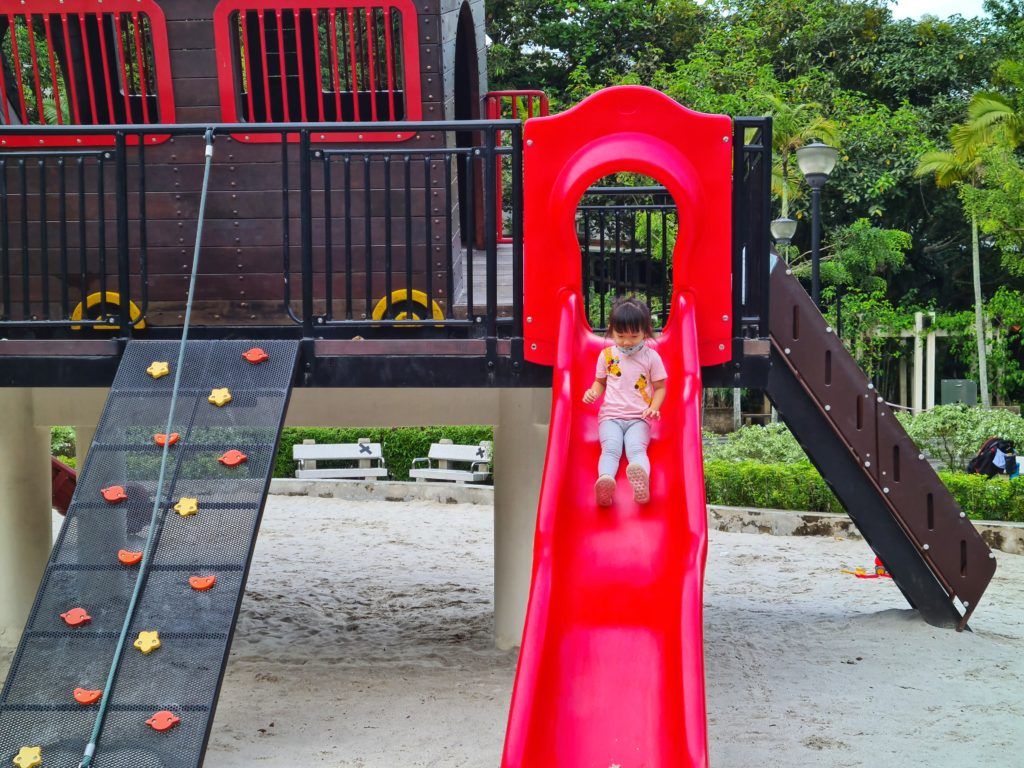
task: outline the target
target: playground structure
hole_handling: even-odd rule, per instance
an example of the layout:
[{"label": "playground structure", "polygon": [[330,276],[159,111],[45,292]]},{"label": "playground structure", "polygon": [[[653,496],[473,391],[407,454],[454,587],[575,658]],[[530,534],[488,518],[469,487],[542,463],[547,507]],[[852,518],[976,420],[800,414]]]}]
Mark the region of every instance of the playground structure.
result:
[{"label": "playground structure", "polygon": [[[26,630],[0,698],[0,760],[40,745],[44,767],[78,765],[97,706],[72,695],[101,686],[136,574],[118,552],[137,552],[140,510],[151,504],[159,445],[150,438],[166,420],[169,378],[145,376],[150,363],[173,359],[188,271],[173,271],[193,242],[203,135],[212,126],[218,143],[188,367],[183,418],[152,571],[145,580],[132,632],[159,632],[161,648],[130,650],[115,672],[110,720],[98,743],[96,765],[201,765],[265,495],[276,437],[283,423],[496,423],[496,623],[499,643],[524,638],[503,761],[505,767],[592,765],[625,753],[656,765],[706,765],[701,619],[706,530],[700,450],[700,386],[742,386],[765,389],[913,606],[932,624],[964,629],[995,569],[992,555],[768,243],[771,120],[699,115],[646,88],[605,90],[559,116],[479,121],[482,73],[480,4],[327,8],[302,2],[220,3],[212,13],[188,3],[145,4],[151,28],[112,9],[110,19],[66,1],[65,12],[81,23],[83,55],[120,22],[160,43],[157,20],[164,15],[175,100],[157,84],[85,124],[55,128],[13,124],[0,130],[2,298],[0,392],[11,426],[0,442],[4,585],[0,631]],[[651,505],[639,510],[620,488],[613,512],[598,512],[589,492],[597,453],[595,415],[579,401],[602,340],[591,332],[586,307],[597,274],[582,257],[574,218],[592,183],[617,170],[650,175],[676,205],[679,235],[659,289],[672,308],[658,343],[670,373],[665,422],[655,427]],[[58,545],[49,552],[49,490],[44,433],[54,422],[96,427]],[[370,62],[378,28],[386,50],[395,7],[406,25],[417,12],[422,103],[404,89],[404,112],[390,106],[400,90]],[[302,78],[325,56],[305,53],[303,27],[334,30],[336,50],[356,57],[357,88],[321,78],[319,90]],[[216,63],[218,82],[195,84],[212,106],[186,108],[178,77]],[[70,26],[41,7],[41,23],[73,53]],[[248,73],[223,48],[275,54]],[[258,345],[269,351],[269,369],[244,361],[241,353]],[[231,528],[230,551],[210,551],[219,526]],[[207,592],[189,584],[188,576],[218,578]],[[220,408],[207,397],[226,387],[233,397]],[[248,456],[240,466],[227,466],[232,449]]]}]

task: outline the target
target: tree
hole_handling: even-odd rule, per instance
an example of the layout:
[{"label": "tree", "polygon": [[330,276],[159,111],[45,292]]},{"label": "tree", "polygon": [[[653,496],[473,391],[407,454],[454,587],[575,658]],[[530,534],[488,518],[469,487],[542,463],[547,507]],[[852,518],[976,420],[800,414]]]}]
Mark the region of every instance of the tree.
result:
[{"label": "tree", "polygon": [[[957,125],[950,131],[949,138],[952,147],[951,151],[932,151],[924,153],[919,160],[916,174],[921,177],[933,175],[939,187],[955,187],[959,190],[966,188],[976,189],[981,186],[984,175],[982,152],[985,146],[979,142],[975,133],[966,125]],[[979,231],[977,214],[968,211],[971,222],[972,254],[972,273],[974,289],[975,313],[980,388],[983,407],[990,407],[991,403],[988,386],[985,340],[985,327],[981,281]]]}]

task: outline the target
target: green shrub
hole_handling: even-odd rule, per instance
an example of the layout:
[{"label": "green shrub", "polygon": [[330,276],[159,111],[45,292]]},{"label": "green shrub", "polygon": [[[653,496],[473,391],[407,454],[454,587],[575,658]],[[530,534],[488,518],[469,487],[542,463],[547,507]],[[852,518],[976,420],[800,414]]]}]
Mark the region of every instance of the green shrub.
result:
[{"label": "green shrub", "polygon": [[[431,443],[438,442],[442,439],[449,439],[458,444],[477,444],[484,440],[493,440],[493,428],[488,426],[445,426],[439,427],[405,428],[310,428],[304,427],[284,428],[279,449],[275,458],[274,477],[294,477],[295,463],[292,457],[292,446],[309,438],[319,443],[354,443],[363,437],[382,444],[382,452],[390,476],[397,480],[407,480],[413,459],[427,455]],[[329,466],[328,462],[317,465]]]},{"label": "green shrub", "polygon": [[705,460],[751,461],[770,464],[775,463],[797,463],[806,461],[806,455],[786,425],[780,422],[766,425],[752,425],[742,427],[737,431],[718,439],[712,438],[704,448]]},{"label": "green shrub", "polygon": [[904,414],[898,416],[910,436],[926,453],[939,460],[950,470],[966,471],[968,461],[976,454],[985,440],[994,436],[1014,441],[1019,448],[1024,448],[1024,418],[1007,410],[985,409],[958,404],[939,406],[915,416]]},{"label": "green shrub", "polygon": [[57,426],[51,428],[51,455],[58,456],[75,456],[75,431],[73,427],[65,426]]},{"label": "green shrub", "polygon": [[[704,462],[707,503],[731,506],[826,512],[844,512],[843,508],[815,468],[808,462],[793,464],[764,464],[750,461],[742,462],[714,460]],[[987,481],[982,476],[951,472],[939,472],[940,476],[956,500],[972,519],[1024,522],[1024,482],[997,477]]]}]

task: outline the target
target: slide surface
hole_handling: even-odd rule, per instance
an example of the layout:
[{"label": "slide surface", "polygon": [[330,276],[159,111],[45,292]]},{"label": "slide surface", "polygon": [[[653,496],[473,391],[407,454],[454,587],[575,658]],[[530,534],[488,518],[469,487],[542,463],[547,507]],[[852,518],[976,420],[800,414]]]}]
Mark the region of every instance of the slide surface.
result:
[{"label": "slide surface", "polygon": [[584,405],[581,397],[592,382],[598,354],[609,343],[589,330],[576,293],[566,289],[560,296],[559,337],[554,373],[552,417],[538,516],[531,591],[502,764],[504,768],[684,768],[707,765],[702,633],[702,591],[707,539],[700,424],[700,375],[693,299],[689,293],[677,292],[668,327],[655,344],[668,369],[668,390],[661,421],[653,424],[649,455],[652,463],[651,500],[647,505],[637,505],[621,468],[613,507],[597,508],[593,490],[599,453],[597,404]]}]

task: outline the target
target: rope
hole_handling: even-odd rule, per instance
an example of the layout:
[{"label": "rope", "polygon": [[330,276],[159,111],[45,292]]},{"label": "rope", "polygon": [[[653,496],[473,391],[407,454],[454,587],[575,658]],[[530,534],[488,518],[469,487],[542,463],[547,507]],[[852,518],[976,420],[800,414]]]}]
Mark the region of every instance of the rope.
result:
[{"label": "rope", "polygon": [[[123,654],[127,637],[143,585],[146,579],[156,539],[157,522],[161,512],[161,503],[171,440],[164,441],[158,482],[143,559],[108,674],[94,727],[78,768],[89,768],[95,754],[97,742],[105,721],[114,680]],[[183,328],[165,434],[171,435],[174,414],[179,390],[194,297],[199,260],[201,238],[204,221],[209,179],[213,155],[213,128],[207,128],[205,135],[205,163],[192,267]]]}]

